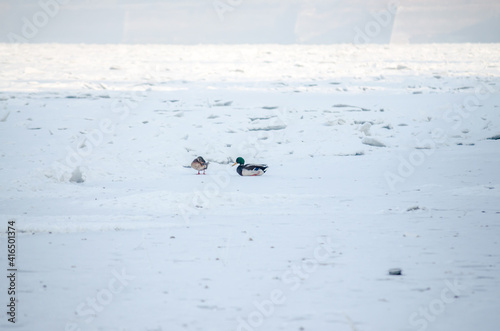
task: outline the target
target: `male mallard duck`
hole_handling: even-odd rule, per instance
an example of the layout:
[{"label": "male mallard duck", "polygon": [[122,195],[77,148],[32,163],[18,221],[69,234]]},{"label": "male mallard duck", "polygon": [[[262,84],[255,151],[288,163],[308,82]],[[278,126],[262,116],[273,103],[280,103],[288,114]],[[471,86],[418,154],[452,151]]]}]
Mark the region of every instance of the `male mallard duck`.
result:
[{"label": "male mallard duck", "polygon": [[199,172],[203,170],[203,174],[205,174],[205,170],[207,169],[208,165],[208,163],[200,156],[198,157],[192,161],[191,166],[193,169],[198,170],[198,175],[201,173]]},{"label": "male mallard duck", "polygon": [[240,164],[237,168],[237,173],[241,176],[259,176],[263,175],[268,167],[267,165],[259,164],[244,164],[245,162],[243,158],[242,157],[238,157],[233,165]]}]

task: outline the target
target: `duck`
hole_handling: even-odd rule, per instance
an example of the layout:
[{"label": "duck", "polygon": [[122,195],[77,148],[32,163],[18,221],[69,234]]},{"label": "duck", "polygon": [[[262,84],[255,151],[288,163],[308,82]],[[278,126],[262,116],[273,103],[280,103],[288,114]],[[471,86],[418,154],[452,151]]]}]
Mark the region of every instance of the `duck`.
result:
[{"label": "duck", "polygon": [[198,171],[198,175],[200,175],[200,171],[203,171],[203,175],[207,174],[205,172],[206,168],[207,170],[208,164],[201,156],[198,156],[197,158],[192,161],[191,166],[194,169]]},{"label": "duck", "polygon": [[239,164],[239,165],[236,170],[239,175],[242,176],[259,176],[263,175],[268,167],[267,165],[263,164],[245,164],[245,160],[241,157],[238,157],[233,165]]}]

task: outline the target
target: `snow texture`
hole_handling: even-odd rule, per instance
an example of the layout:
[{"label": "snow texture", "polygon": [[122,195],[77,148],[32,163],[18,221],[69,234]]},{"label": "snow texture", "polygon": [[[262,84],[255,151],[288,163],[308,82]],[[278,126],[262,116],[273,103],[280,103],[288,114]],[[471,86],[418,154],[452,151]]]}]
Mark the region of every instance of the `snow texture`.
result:
[{"label": "snow texture", "polygon": [[[232,46],[0,44],[0,212],[4,221],[0,237],[0,265],[7,266],[7,220],[17,222],[18,312],[16,325],[0,320],[1,330],[348,330],[369,331],[392,330],[497,330],[499,322],[500,296],[500,152],[500,44],[393,46],[360,45],[314,46],[241,45]],[[267,163],[268,171],[261,177],[239,177],[231,163],[240,155],[249,163]],[[198,155],[211,164],[205,175],[200,175],[188,165]],[[7,278],[3,277],[0,301],[7,305]],[[388,273],[401,268],[401,275]]]}]

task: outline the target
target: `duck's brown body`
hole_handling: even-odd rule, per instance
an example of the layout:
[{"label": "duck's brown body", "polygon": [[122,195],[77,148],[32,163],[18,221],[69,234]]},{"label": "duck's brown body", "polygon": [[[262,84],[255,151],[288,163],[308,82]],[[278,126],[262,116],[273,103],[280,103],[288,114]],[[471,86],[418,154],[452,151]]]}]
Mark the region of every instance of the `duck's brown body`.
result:
[{"label": "duck's brown body", "polygon": [[204,175],[205,173],[206,168],[207,170],[208,164],[200,155],[199,157],[192,161],[191,166],[194,169],[198,171],[198,176],[200,173],[202,170]]}]

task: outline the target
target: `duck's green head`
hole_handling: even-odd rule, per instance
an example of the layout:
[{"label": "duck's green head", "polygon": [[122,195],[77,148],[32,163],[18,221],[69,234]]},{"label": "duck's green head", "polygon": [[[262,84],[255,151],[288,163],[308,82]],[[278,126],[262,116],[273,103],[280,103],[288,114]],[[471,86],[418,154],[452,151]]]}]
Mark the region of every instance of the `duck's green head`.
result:
[{"label": "duck's green head", "polygon": [[242,157],[238,157],[236,160],[236,161],[233,165],[233,166],[237,164],[244,165],[245,162],[243,158]]}]

